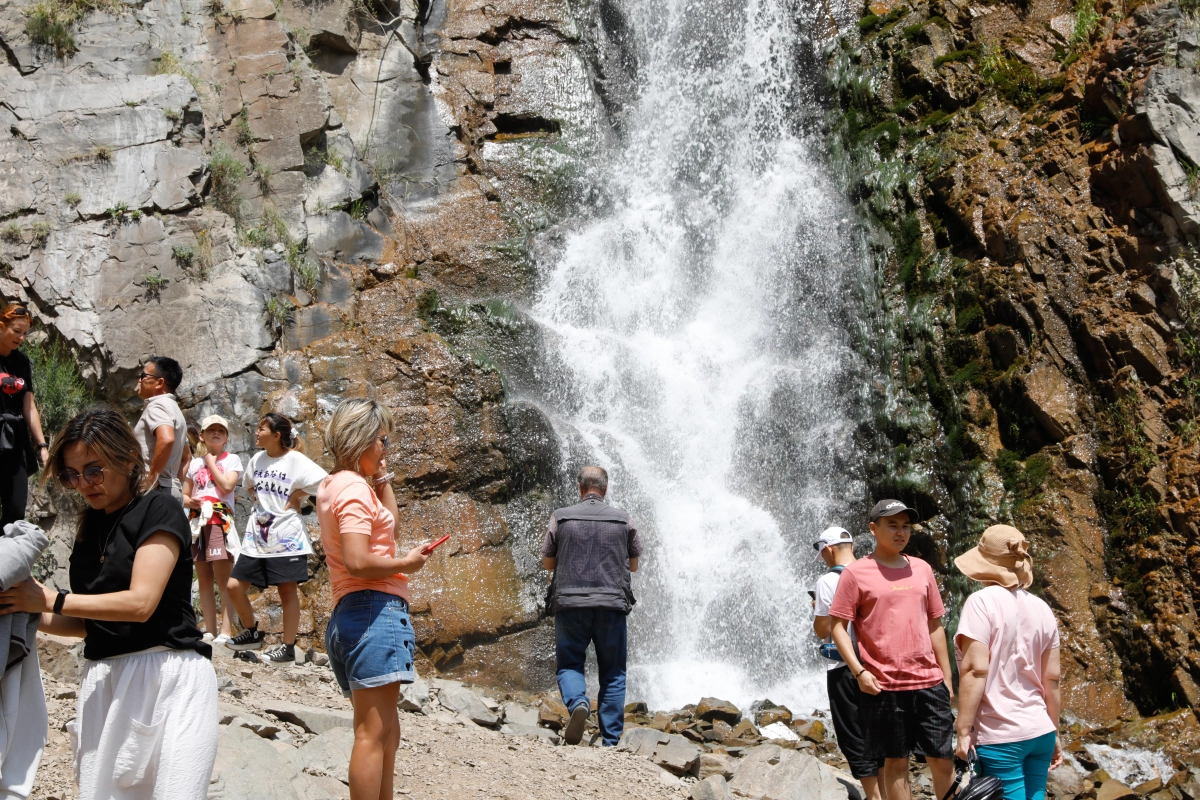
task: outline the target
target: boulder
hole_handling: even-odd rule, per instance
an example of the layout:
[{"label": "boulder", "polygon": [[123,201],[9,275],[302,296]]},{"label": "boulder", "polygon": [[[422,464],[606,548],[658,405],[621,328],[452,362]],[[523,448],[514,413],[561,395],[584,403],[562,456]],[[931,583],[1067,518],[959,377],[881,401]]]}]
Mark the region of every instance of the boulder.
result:
[{"label": "boulder", "polygon": [[419,712],[430,703],[430,692],[429,685],[419,677],[411,684],[402,684],[398,706],[401,711]]},{"label": "boulder", "polygon": [[495,727],[500,721],[500,717],[490,709],[480,697],[470,690],[460,687],[449,687],[439,690],[439,701],[441,705],[469,719],[479,725],[486,727]]},{"label": "boulder", "polygon": [[735,760],[729,755],[718,753],[702,753],[699,760],[698,777],[703,781],[711,776],[720,776],[724,780],[732,777],[736,764]]},{"label": "boulder", "polygon": [[312,739],[303,746],[285,753],[289,761],[298,768],[312,775],[328,775],[344,783],[348,783],[348,765],[354,741],[354,731],[349,728],[335,728]]},{"label": "boulder", "polygon": [[37,636],[38,655],[41,670],[51,675],[60,682],[79,685],[81,675],[82,649],[83,641],[39,632]]},{"label": "boulder", "polygon": [[730,702],[714,698],[703,698],[697,706],[693,716],[697,719],[709,722],[723,721],[732,726],[737,724],[741,719],[741,711]]},{"label": "boulder", "polygon": [[506,723],[518,725],[537,726],[539,721],[539,715],[538,710],[515,702],[508,702],[504,704],[504,719]]},{"label": "boulder", "polygon": [[1076,410],[1077,397],[1074,386],[1055,365],[1049,362],[1040,362],[1023,379],[1027,400],[1031,411],[1042,427],[1056,442],[1081,431],[1082,426]]},{"label": "boulder", "polygon": [[674,775],[678,776],[690,773],[699,765],[700,748],[682,736],[664,734],[668,741],[658,744],[651,759],[653,763]]},{"label": "boulder", "polygon": [[689,795],[692,800],[733,800],[726,780],[718,775],[712,775],[700,781],[693,786]]},{"label": "boulder", "polygon": [[262,710],[277,717],[278,719],[298,725],[310,734],[322,734],[335,728],[353,728],[353,712],[310,707],[279,700],[271,700],[262,704]]},{"label": "boulder", "polygon": [[792,725],[792,730],[799,736],[818,744],[825,741],[827,735],[824,724],[819,720],[812,720],[810,721]]},{"label": "boulder", "polygon": [[642,756],[647,758],[651,758],[658,746],[669,741],[669,735],[653,728],[626,728],[623,732],[618,744],[619,748]]},{"label": "boulder", "polygon": [[764,745],[748,750],[737,767],[729,786],[734,794],[756,800],[848,800],[854,791],[861,797],[861,788],[846,774],[824,764],[814,757],[805,753],[785,749],[775,745]]},{"label": "boulder", "polygon": [[727,738],[748,739],[759,738],[761,735],[759,729],[748,719],[744,719],[733,727]]},{"label": "boulder", "polygon": [[499,730],[502,735],[540,739],[556,745],[562,740],[558,734],[546,728],[534,725],[519,723],[507,723],[500,726]]},{"label": "boulder", "polygon": [[1055,798],[1074,798],[1083,791],[1083,775],[1071,759],[1064,759],[1063,763],[1059,768],[1050,771],[1047,781],[1047,792]]},{"label": "boulder", "polygon": [[764,709],[759,712],[756,717],[756,722],[759,727],[763,727],[776,722],[781,722],[786,725],[792,722],[793,716],[789,709],[785,707],[774,707]]},{"label": "boulder", "polygon": [[276,724],[243,709],[221,702],[218,704],[219,724],[247,728],[262,738],[271,739],[282,729]]},{"label": "boulder", "polygon": [[1126,798],[1136,797],[1135,792],[1128,786],[1119,780],[1113,779],[1109,779],[1102,784],[1096,791],[1096,800],[1122,800]]},{"label": "boulder", "polygon": [[770,739],[781,739],[787,741],[795,741],[799,740],[800,736],[790,728],[781,722],[777,722],[763,727],[760,731],[760,735],[765,738]]},{"label": "boulder", "polygon": [[[336,787],[331,787],[327,778],[307,774],[302,770],[307,762],[298,760],[278,751],[275,746],[245,727],[221,726],[218,741],[217,756],[210,781],[208,793],[209,800],[242,800],[248,797],[263,798],[267,800],[326,800],[349,797],[344,785],[335,780]],[[347,748],[344,763],[348,763],[349,752]]]},{"label": "boulder", "polygon": [[538,724],[556,730],[562,729],[567,723],[569,715],[565,706],[558,700],[554,698],[548,698],[543,700],[538,710]]}]

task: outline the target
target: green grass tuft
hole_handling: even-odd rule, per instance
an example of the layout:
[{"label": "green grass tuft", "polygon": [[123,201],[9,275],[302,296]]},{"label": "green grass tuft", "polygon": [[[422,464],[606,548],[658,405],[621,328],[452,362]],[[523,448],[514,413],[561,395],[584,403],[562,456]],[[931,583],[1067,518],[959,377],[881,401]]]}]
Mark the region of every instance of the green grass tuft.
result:
[{"label": "green grass tuft", "polygon": [[33,373],[36,377],[36,397],[44,432],[49,440],[64,427],[68,420],[93,402],[93,397],[81,374],[78,364],[70,350],[60,341],[55,339],[35,337],[26,340],[21,349],[30,360]]}]

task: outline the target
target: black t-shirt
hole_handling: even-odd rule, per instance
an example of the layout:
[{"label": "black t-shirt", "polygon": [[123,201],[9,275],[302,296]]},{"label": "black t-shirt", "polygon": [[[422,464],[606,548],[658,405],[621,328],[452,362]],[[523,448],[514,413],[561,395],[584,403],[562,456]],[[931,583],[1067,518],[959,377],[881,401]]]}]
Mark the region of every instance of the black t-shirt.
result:
[{"label": "black t-shirt", "polygon": [[[201,637],[191,600],[192,570],[191,535],[181,503],[166,491],[155,489],[133,501],[125,511],[111,514],[91,509],[86,512],[81,536],[76,541],[70,559],[70,585],[73,592],[81,594],[100,594],[129,590],[136,551],[153,533],[165,532],[180,540],[181,551],[156,610],[145,623],[86,620],[85,658],[93,660],[131,653],[157,646],[196,651],[211,659],[211,648]],[[101,549],[107,539],[108,543],[101,563]]]},{"label": "black t-shirt", "polygon": [[0,356],[0,413],[14,416],[20,419],[9,419],[6,423],[12,430],[12,448],[0,450],[0,458],[6,459],[16,457],[22,458],[27,469],[36,468],[36,459],[32,459],[32,445],[29,435],[28,426],[23,417],[24,396],[33,391],[31,364],[27,356],[18,349],[14,349],[8,356]]}]

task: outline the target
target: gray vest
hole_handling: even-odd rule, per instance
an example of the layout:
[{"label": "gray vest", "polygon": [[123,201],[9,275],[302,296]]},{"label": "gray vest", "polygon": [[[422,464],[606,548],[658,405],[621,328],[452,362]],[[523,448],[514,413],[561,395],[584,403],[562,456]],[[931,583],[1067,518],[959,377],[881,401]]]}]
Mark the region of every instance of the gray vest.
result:
[{"label": "gray vest", "polygon": [[602,608],[618,610],[627,614],[635,602],[632,593],[629,566],[629,540],[630,530],[628,513],[591,496],[577,505],[555,511],[557,548],[556,566],[550,592],[550,610],[581,608]]}]

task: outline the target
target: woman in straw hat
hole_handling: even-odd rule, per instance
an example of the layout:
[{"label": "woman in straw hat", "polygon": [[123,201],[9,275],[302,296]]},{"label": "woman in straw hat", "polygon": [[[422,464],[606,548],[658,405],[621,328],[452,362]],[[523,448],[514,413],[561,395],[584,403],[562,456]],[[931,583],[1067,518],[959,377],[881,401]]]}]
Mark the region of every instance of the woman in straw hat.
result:
[{"label": "woman in straw hat", "polygon": [[1056,621],[1047,603],[1027,592],[1033,577],[1027,541],[1018,529],[1005,525],[994,525],[983,532],[979,545],[955,559],[956,567],[969,578],[985,585],[967,598],[954,639],[960,674],[959,713],[956,725],[956,756],[965,759],[973,745],[983,774],[996,776],[1003,783],[1005,800],[1044,800],[1048,771],[1062,763],[1062,751],[1057,735],[1060,707],[1060,640]]}]

